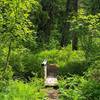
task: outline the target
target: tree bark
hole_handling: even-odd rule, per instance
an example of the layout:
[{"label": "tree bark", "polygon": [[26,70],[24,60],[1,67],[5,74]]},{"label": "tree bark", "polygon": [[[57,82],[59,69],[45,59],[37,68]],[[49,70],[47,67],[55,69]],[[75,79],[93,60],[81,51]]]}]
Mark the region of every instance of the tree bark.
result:
[{"label": "tree bark", "polygon": [[[77,50],[78,48],[78,36],[76,32],[73,32],[72,39],[72,50]],[[73,4],[74,12],[74,13],[77,18],[78,6],[78,0],[74,0],[74,6]]]},{"label": "tree bark", "polygon": [[11,53],[11,49],[12,41],[10,41],[8,49],[8,55],[7,53],[6,63],[4,67],[4,74],[9,64],[10,55]]},{"label": "tree bark", "polygon": [[9,45],[7,58],[6,62],[6,66],[10,65],[9,64],[9,60],[11,52],[11,46],[12,42],[10,41]]},{"label": "tree bark", "polygon": [[63,47],[67,46],[68,42],[68,36],[69,32],[70,24],[68,21],[70,16],[70,0],[67,0],[66,5],[66,15],[65,22],[62,24],[64,24],[62,30],[61,44],[61,47]]}]

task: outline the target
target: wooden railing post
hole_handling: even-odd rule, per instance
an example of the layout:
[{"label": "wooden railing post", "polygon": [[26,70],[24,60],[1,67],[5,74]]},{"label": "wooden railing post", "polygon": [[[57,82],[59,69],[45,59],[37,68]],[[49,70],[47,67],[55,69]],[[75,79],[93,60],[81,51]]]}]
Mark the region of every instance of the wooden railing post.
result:
[{"label": "wooden railing post", "polygon": [[42,66],[44,66],[44,78],[46,81],[47,75],[47,60],[46,59],[42,62]]},{"label": "wooden railing post", "polygon": [[46,81],[47,75],[47,63],[44,67],[44,78]]}]

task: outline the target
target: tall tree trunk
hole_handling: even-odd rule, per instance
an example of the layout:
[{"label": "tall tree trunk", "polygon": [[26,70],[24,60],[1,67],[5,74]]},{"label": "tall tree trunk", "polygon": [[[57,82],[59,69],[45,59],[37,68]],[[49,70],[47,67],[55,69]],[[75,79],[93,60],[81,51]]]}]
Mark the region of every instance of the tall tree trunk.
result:
[{"label": "tall tree trunk", "polygon": [[[77,50],[78,48],[78,34],[75,32],[73,32],[72,39],[72,50]],[[78,0],[74,0],[74,6],[73,4],[74,12],[74,13],[77,18],[78,6]]]},{"label": "tall tree trunk", "polygon": [[12,41],[10,41],[8,49],[8,53],[6,62],[6,66],[10,65],[9,64],[9,62],[11,51],[11,47]]},{"label": "tall tree trunk", "polygon": [[70,15],[70,7],[71,3],[70,5],[70,0],[67,0],[66,5],[66,16],[65,21],[63,26],[62,31],[61,43],[61,47],[63,47],[67,46],[68,42],[68,36],[70,25],[70,23],[68,22]]},{"label": "tall tree trunk", "polygon": [[6,70],[9,65],[9,61],[11,53],[11,49],[12,41],[10,41],[8,49],[8,55],[7,53],[6,63],[4,67],[4,74]]}]

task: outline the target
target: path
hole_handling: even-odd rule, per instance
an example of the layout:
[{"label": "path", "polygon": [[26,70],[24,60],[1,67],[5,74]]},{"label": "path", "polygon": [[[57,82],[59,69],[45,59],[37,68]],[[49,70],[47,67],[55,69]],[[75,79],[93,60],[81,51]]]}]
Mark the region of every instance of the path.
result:
[{"label": "path", "polygon": [[59,94],[57,89],[55,89],[52,87],[47,87],[47,89],[46,87],[44,91],[47,93],[47,98],[49,98],[45,100],[60,100],[58,98]]},{"label": "path", "polygon": [[48,93],[47,91],[48,95],[48,100],[58,100],[58,90],[54,89],[48,89]]}]

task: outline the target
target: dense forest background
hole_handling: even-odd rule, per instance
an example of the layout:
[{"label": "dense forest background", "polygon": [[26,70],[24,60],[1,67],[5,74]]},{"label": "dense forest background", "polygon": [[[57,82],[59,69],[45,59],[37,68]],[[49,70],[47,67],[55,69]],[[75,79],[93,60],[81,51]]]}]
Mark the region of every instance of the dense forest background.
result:
[{"label": "dense forest background", "polygon": [[100,100],[100,0],[0,0],[0,100],[45,100],[46,94],[40,89],[44,88],[43,79],[43,67],[41,67],[41,64],[44,59],[48,59],[48,63],[55,63],[59,65],[59,71],[58,76],[59,82],[60,100]]}]

